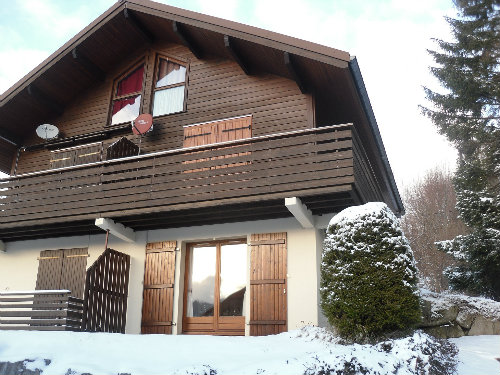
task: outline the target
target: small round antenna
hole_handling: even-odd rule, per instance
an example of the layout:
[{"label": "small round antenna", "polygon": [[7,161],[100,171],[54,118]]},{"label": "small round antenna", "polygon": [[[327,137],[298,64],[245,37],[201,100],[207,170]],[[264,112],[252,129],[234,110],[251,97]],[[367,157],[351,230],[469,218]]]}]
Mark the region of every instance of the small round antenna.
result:
[{"label": "small round antenna", "polygon": [[50,140],[56,138],[59,134],[59,130],[55,125],[49,124],[41,124],[43,125],[39,125],[36,129],[36,134],[41,138],[45,140]]},{"label": "small round antenna", "polygon": [[145,113],[140,115],[133,121],[132,122],[132,129],[133,133],[137,135],[141,135],[141,136],[150,131],[153,129],[153,119],[151,114],[149,114]]}]

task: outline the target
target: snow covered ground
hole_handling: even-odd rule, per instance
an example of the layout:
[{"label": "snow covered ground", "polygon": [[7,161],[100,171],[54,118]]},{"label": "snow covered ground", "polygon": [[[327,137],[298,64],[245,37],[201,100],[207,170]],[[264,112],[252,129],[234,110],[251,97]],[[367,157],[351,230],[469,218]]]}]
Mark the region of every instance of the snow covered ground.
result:
[{"label": "snow covered ground", "polygon": [[[343,368],[346,363],[355,363],[367,369],[369,374],[387,374],[400,365],[399,374],[408,374],[415,367],[414,353],[415,345],[426,340],[427,336],[418,334],[408,338],[394,341],[392,348],[364,345],[339,345],[333,336],[320,328],[309,327],[302,330],[264,337],[240,337],[141,335],[128,335],[97,333],[48,332],[0,331],[0,362],[15,362],[30,359],[35,361],[26,363],[26,368],[43,370],[43,374],[72,374],[89,373],[98,375],[125,373],[146,375],[151,374],[294,374],[313,373],[326,364],[335,369]],[[460,375],[473,374],[500,375],[500,364],[493,359],[500,356],[500,336],[477,336],[451,340],[460,348],[459,358],[462,362],[458,367]],[[425,360],[425,355],[421,351],[418,355]],[[45,359],[50,359],[50,365],[46,363]]]}]

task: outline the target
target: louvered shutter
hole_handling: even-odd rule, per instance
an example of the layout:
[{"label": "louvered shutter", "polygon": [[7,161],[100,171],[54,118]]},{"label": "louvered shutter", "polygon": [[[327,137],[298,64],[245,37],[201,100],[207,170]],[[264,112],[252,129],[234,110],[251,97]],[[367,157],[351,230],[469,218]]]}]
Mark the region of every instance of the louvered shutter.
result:
[{"label": "louvered shutter", "polygon": [[164,241],[162,242],[148,243],[146,247],[146,252],[142,314],[141,333],[146,334],[172,334],[173,304],[174,280],[175,275],[176,247],[176,241]]},{"label": "louvered shutter", "polygon": [[276,334],[287,331],[287,307],[286,288],[287,254],[286,233],[267,233],[265,234],[252,234],[250,243],[251,249],[250,299],[250,335],[257,336]]}]

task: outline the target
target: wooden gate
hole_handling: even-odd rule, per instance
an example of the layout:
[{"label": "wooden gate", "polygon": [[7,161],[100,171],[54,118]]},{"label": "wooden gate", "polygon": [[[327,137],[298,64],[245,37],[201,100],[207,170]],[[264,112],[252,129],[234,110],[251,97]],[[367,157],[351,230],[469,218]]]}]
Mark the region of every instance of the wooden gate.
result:
[{"label": "wooden gate", "polygon": [[172,334],[173,305],[173,298],[175,271],[176,253],[176,241],[163,241],[165,242],[148,243],[146,247],[146,253],[143,300],[141,329],[141,333],[146,334]]},{"label": "wooden gate", "polygon": [[250,297],[250,335],[255,336],[277,334],[287,330],[287,307],[286,288],[287,256],[286,233],[269,233],[265,234],[252,234],[250,243],[251,249],[251,265],[250,286],[251,290]]},{"label": "wooden gate", "polygon": [[100,332],[125,333],[128,290],[130,263],[130,256],[111,249],[106,249],[87,271],[86,277],[82,324],[82,331]]},{"label": "wooden gate", "polygon": [[39,259],[39,265],[36,286],[36,290],[70,290],[73,297],[82,298],[84,289],[85,277],[85,271],[87,262],[88,252],[87,248],[76,248],[72,249],[50,250],[41,251]]}]

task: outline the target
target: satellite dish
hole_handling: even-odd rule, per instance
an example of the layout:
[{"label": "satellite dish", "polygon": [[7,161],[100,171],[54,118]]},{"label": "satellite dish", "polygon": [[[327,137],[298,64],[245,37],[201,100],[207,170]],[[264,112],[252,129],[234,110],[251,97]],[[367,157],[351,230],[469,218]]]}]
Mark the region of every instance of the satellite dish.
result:
[{"label": "satellite dish", "polygon": [[153,119],[151,114],[141,114],[133,121],[132,122],[132,130],[134,134],[138,135],[142,135],[153,129]]},{"label": "satellite dish", "polygon": [[56,138],[59,134],[59,130],[55,125],[47,124],[41,124],[43,125],[39,125],[36,129],[36,134],[41,138],[45,140],[50,140]]}]

